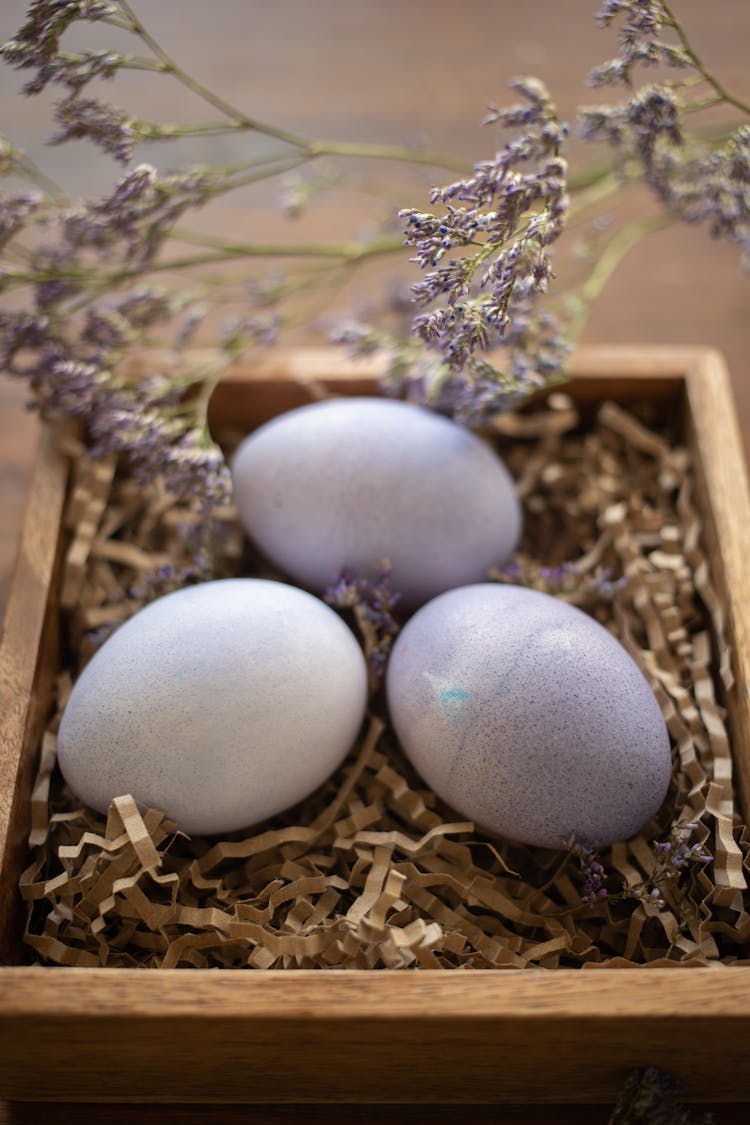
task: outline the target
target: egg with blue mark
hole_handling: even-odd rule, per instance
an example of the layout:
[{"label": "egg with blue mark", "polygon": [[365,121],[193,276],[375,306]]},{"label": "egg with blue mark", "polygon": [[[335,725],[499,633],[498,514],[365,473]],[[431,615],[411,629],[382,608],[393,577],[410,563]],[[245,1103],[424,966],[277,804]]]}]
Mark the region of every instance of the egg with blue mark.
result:
[{"label": "egg with blue mark", "polygon": [[464,427],[428,409],[397,400],[369,397],[344,397],[305,405],[274,418],[243,439],[232,460],[233,490],[239,518],[251,540],[286,576],[321,594],[345,567],[372,579],[383,559],[390,559],[392,588],[401,594],[402,604],[410,609],[449,588],[485,579],[491,566],[503,564],[517,545],[521,529],[521,508],[512,479],[501,459],[483,440]]},{"label": "egg with blue mark", "polygon": [[633,836],[655,815],[667,794],[671,773],[670,741],[661,711],[649,684],[628,652],[604,627],[577,608],[546,594],[518,586],[484,583],[448,591],[421,608],[405,625],[394,645],[387,671],[387,702],[392,723],[403,750],[419,774],[443,800],[483,829],[519,843],[559,849],[572,836],[593,845],[604,845]]},{"label": "egg with blue mark", "polygon": [[62,774],[77,797],[104,814],[113,798],[129,792],[141,808],[160,808],[188,834],[216,834],[246,828],[294,805],[322,784],[343,760],[355,740],[364,716],[367,698],[367,671],[363,653],[350,629],[334,611],[313,595],[281,582],[238,577],[183,588],[150,603],[117,629],[96,653],[77,680],[62,717],[58,739],[58,756]]}]

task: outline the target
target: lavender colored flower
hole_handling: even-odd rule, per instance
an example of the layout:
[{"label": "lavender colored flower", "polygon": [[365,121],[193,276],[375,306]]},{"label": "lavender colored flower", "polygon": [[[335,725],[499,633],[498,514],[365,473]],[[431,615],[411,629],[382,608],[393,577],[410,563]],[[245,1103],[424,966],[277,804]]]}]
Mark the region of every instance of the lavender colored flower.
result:
[{"label": "lavender colored flower", "polygon": [[750,255],[750,126],[741,126],[720,149],[696,159],[686,154],[682,159],[675,159],[672,154],[652,164],[649,179],[650,185],[665,205],[682,219],[691,223],[706,222],[713,237],[726,237],[740,246],[746,258]]},{"label": "lavender colored flower", "polygon": [[29,351],[33,354],[48,346],[51,338],[50,322],[47,316],[22,310],[14,311],[0,312],[0,369],[18,375],[26,375],[29,370],[28,362],[21,366],[18,358],[19,354]]},{"label": "lavender colored flower", "polygon": [[12,195],[4,194],[0,196],[0,249],[4,248],[17,232],[23,228],[38,211],[42,205],[43,197],[38,191],[33,193],[17,194]]},{"label": "lavender colored flower", "polygon": [[631,85],[633,68],[637,65],[651,66],[664,65],[681,69],[691,65],[691,58],[683,45],[664,40],[662,36],[665,28],[671,27],[673,22],[659,0],[615,0],[611,3],[605,3],[595,17],[602,26],[608,26],[618,17],[624,17],[618,32],[620,54],[597,67],[589,74],[588,83],[593,86],[620,84]]},{"label": "lavender colored flower", "polygon": [[653,847],[656,861],[652,881],[657,882],[677,875],[694,862],[705,863],[713,859],[701,842],[688,843],[689,837],[699,826],[695,823],[673,825],[666,840],[654,842]]},{"label": "lavender colored flower", "polygon": [[[657,0],[627,0],[605,4],[597,16],[604,26],[623,16],[619,31],[620,55],[595,70],[589,80],[595,85],[620,82],[632,88],[635,66],[661,64],[688,71],[686,78],[647,85],[632,93],[628,100],[619,105],[584,107],[579,114],[581,133],[587,140],[604,141],[611,146],[616,167],[625,178],[631,177],[636,166],[667,212],[687,222],[707,222],[712,235],[730,238],[742,248],[746,261],[750,250],[750,199],[749,182],[750,128],[745,124],[738,127],[718,148],[688,133],[685,125],[687,112],[723,103],[744,109],[743,103],[732,97],[715,79],[687,43],[684,33],[667,8]],[[675,32],[678,42],[669,42],[664,38],[665,32]]]},{"label": "lavender colored flower", "polygon": [[666,840],[653,842],[654,865],[648,877],[638,884],[625,888],[621,897],[648,901],[659,906],[664,902],[664,890],[668,885],[677,886],[690,864],[710,862],[713,858],[701,842],[688,843],[690,835],[698,828],[697,824],[674,823]]},{"label": "lavender colored flower", "polygon": [[57,321],[47,316],[20,312],[0,314],[0,360],[5,370],[28,379],[40,406],[47,414],[83,417],[92,457],[115,453],[127,457],[134,478],[144,484],[160,477],[166,489],[205,508],[227,504],[231,494],[231,479],[223,454],[210,439],[202,422],[195,422],[189,410],[182,406],[180,382],[156,372],[129,386],[114,379],[107,362],[127,337],[127,314],[142,315],[151,303],[146,293],[134,293],[110,309],[96,306],[87,313],[84,327],[74,343],[66,339]]},{"label": "lavender colored flower", "polygon": [[92,455],[124,454],[128,458],[134,479],[145,485],[160,478],[165,488],[179,498],[198,502],[202,509],[225,505],[231,497],[231,478],[223,454],[207,436],[202,426],[194,426],[175,416],[166,416],[157,409],[157,405],[144,402],[137,389],[122,390],[118,395],[108,394],[88,412],[87,419]]},{"label": "lavender colored flower", "polygon": [[339,609],[352,610],[363,637],[368,663],[373,676],[377,681],[383,676],[389,652],[400,627],[395,615],[396,606],[401,596],[391,589],[391,563],[384,559],[373,581],[359,575],[352,568],[344,568],[324,594],[324,601]]},{"label": "lavender colored flower", "polygon": [[69,254],[83,250],[94,250],[111,260],[114,253],[120,254],[126,262],[144,266],[153,260],[177,220],[188,208],[200,206],[207,201],[223,177],[207,170],[197,169],[160,178],[153,166],[141,164],[126,173],[106,198],[69,208],[62,221],[64,243]]},{"label": "lavender colored flower", "polygon": [[127,62],[127,57],[116,52],[104,50],[86,51],[79,54],[59,54],[49,64],[50,78],[52,82],[66,86],[72,93],[77,94],[94,79],[112,79],[120,68]]},{"label": "lavender colored flower", "polygon": [[221,336],[221,347],[232,357],[237,356],[246,349],[254,345],[269,347],[276,343],[281,326],[281,316],[277,309],[265,309],[250,315],[235,317],[224,325]]},{"label": "lavender colored flower", "polygon": [[340,322],[330,334],[331,342],[346,346],[356,357],[365,357],[376,353],[388,344],[397,346],[397,342],[384,334],[368,325],[352,320]]},{"label": "lavender colored flower", "polygon": [[[568,130],[558,120],[545,86],[536,79],[522,78],[510,83],[524,101],[507,109],[492,108],[486,122],[524,130],[519,137],[509,140],[492,160],[478,163],[470,176],[432,191],[431,203],[445,203],[446,211],[436,214],[410,209],[400,213],[406,221],[405,242],[416,250],[413,259],[426,273],[413,287],[415,302],[426,309],[414,320],[413,329],[426,348],[439,354],[442,371],[435,381],[442,406],[453,399],[455,417],[473,424],[506,407],[562,370],[567,352],[552,329],[552,318],[541,320],[533,308],[538,298],[546,292],[552,275],[550,247],[562,231],[567,208],[566,165],[560,154]],[[479,355],[492,347],[506,348],[508,366],[497,368]],[[458,248],[466,252],[440,265],[449,252]]]},{"label": "lavender colored flower", "polygon": [[665,160],[674,166],[676,154],[683,144],[683,132],[679,106],[675,94],[667,87],[650,85],[637,92],[630,101],[621,106],[582,108],[579,114],[580,131],[585,140],[604,140],[613,147],[618,167],[623,171],[627,160],[637,160],[642,166],[646,181],[659,191],[664,182]]},{"label": "lavender colored flower", "polygon": [[[26,21],[15,38],[0,48],[0,54],[10,65],[22,70],[35,70],[37,74],[25,84],[24,92],[31,95],[41,92],[50,81],[66,81],[65,74],[68,67],[70,80],[65,83],[80,89],[80,60],[90,56],[59,56],[60,37],[75,21],[95,22],[116,14],[118,10],[117,5],[95,0],[32,0],[28,9]],[[106,66],[103,61],[96,72],[106,74]],[[78,67],[79,81],[78,88],[72,77]]]},{"label": "lavender colored flower", "polygon": [[122,348],[131,336],[132,332],[126,318],[122,316],[116,308],[107,308],[103,305],[91,308],[86,311],[84,324],[81,331],[81,341],[93,347],[100,354],[104,355],[112,349]]},{"label": "lavender colored flower", "polygon": [[120,300],[113,304],[113,308],[117,315],[125,320],[132,329],[145,329],[154,324],[165,321],[172,315],[174,304],[173,298],[163,291],[153,287],[140,285],[132,289]]},{"label": "lavender colored flower", "polygon": [[713,236],[726,237],[740,246],[746,256],[750,251],[750,126],[744,125],[736,129],[722,146],[713,150],[686,140],[680,107],[674,92],[664,87],[650,86],[641,90],[624,106],[586,108],[580,112],[581,133],[587,140],[605,140],[612,148],[617,166],[624,174],[630,161],[639,163],[645,181],[667,211],[684,221],[693,223],[706,222]]},{"label": "lavender colored flower", "polygon": [[208,554],[204,550],[198,549],[185,564],[171,563],[159,567],[144,576],[140,582],[129,589],[128,596],[147,604],[170,593],[186,586],[205,582],[215,577],[213,562]]},{"label": "lavender colored flower", "polygon": [[93,98],[85,98],[75,95],[58,102],[55,109],[55,119],[60,127],[51,140],[51,144],[61,144],[73,139],[89,139],[121,163],[126,164],[132,157],[139,135],[135,120],[125,112]]},{"label": "lavender colored flower", "polygon": [[584,883],[581,898],[582,903],[588,904],[607,896],[606,875],[605,869],[597,852],[588,844],[573,837],[565,843],[569,853],[578,860],[579,868],[584,878]]},{"label": "lavender colored flower", "polygon": [[582,570],[577,561],[566,561],[558,565],[542,565],[518,556],[515,560],[494,571],[492,577],[496,581],[522,585],[563,598],[573,604],[581,604],[595,598],[612,599],[619,591],[627,586],[628,579],[623,576],[615,578],[610,568],[599,566],[590,571]]},{"label": "lavender colored flower", "polygon": [[107,375],[93,364],[71,359],[58,359],[51,363],[42,376],[38,376],[35,382],[36,391],[41,391],[45,410],[54,412],[58,411],[64,415],[87,417],[96,406],[98,395],[106,385]]},{"label": "lavender colored flower", "polygon": [[643,901],[661,907],[664,903],[664,890],[668,885],[677,886],[690,864],[711,862],[712,857],[701,842],[689,843],[689,837],[699,826],[694,823],[676,823],[672,824],[666,840],[653,842],[654,865],[648,876],[639,883],[623,887],[619,892],[608,888],[608,877],[601,857],[588,843],[571,838],[564,844],[570,854],[576,858],[584,880],[581,902],[589,903],[608,896],[613,899]]},{"label": "lavender colored flower", "polygon": [[103,199],[73,208],[63,217],[63,228],[65,240],[72,250],[84,248],[100,251],[111,250],[119,241],[125,244],[127,257],[134,257],[141,240],[141,221],[149,206],[152,191],[157,178],[156,170],[148,165],[140,165],[123,176],[111,194]]}]

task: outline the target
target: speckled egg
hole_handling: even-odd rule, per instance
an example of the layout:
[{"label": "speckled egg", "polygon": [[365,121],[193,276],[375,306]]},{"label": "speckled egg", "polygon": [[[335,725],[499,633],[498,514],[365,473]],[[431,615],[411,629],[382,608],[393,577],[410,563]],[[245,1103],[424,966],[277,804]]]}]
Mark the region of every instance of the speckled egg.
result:
[{"label": "speckled egg", "polygon": [[372,575],[386,556],[393,563],[392,585],[410,608],[447,589],[486,578],[490,566],[502,563],[515,548],[521,529],[521,511],[512,479],[499,457],[475,434],[432,411],[396,400],[348,397],[315,403],[287,412],[259,428],[241,443],[231,463],[238,515],[251,539],[288,577],[321,593],[346,565],[365,577]]},{"label": "speckled egg", "polygon": [[487,830],[520,843],[559,848],[571,836],[596,846],[633,836],[657,812],[668,790],[671,767],[670,741],[652,689],[629,654],[607,630],[578,609],[548,595],[517,586],[480,584],[449,591],[424,606],[406,625],[395,643],[387,672],[388,708],[401,746],[423,779],[452,807]]},{"label": "speckled egg", "polygon": [[187,834],[224,833],[250,826],[298,802],[321,784],[342,761],[357,735],[367,703],[367,673],[363,654],[351,631],[331,608],[310,594],[283,583],[254,579],[227,579],[184,588],[154,601],[121,626],[96,653],[75,684],[59,729],[59,761],[64,777],[79,798],[102,813],[116,795],[131,793],[140,807],[163,809]]}]

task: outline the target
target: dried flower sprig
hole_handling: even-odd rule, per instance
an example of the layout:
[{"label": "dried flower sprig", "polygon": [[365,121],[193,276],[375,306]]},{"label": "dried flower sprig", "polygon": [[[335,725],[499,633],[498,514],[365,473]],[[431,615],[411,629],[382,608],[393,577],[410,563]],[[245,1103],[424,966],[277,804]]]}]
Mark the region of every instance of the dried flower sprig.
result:
[{"label": "dried flower sprig", "polygon": [[[388,348],[394,357],[386,380],[395,392],[422,399],[468,423],[479,423],[499,410],[515,404],[533,390],[550,383],[562,371],[569,348],[552,313],[536,313],[537,297],[546,292],[552,276],[550,248],[562,232],[568,204],[565,162],[561,154],[567,132],[543,83],[533,78],[517,78],[510,84],[523,100],[509,109],[492,108],[485,122],[521,131],[490,160],[476,164],[472,174],[431,192],[431,203],[444,203],[446,210],[436,213],[407,208],[399,213],[406,222],[404,242],[416,252],[413,259],[425,272],[423,279],[412,286],[415,303],[426,309],[413,320],[413,333],[423,347],[398,347],[384,335],[349,327],[336,336],[360,352],[376,347]],[[493,348],[503,348],[507,357],[499,365],[480,355]],[[444,263],[445,256],[456,249],[463,252]]]},{"label": "dried flower sprig", "polygon": [[607,877],[603,863],[594,848],[590,845],[573,838],[565,843],[569,853],[577,859],[584,881],[581,896],[581,903],[590,903],[598,899],[607,897],[609,893],[606,884]]},{"label": "dried flower sprig", "polygon": [[[85,420],[91,453],[123,452],[140,481],[157,475],[182,498],[194,496],[205,506],[227,501],[230,481],[224,458],[207,431],[206,408],[210,392],[223,368],[248,348],[274,341],[282,320],[277,299],[315,285],[315,272],[280,286],[274,306],[261,309],[255,295],[245,290],[244,308],[221,329],[218,360],[208,371],[163,364],[144,381],[123,374],[123,360],[152,341],[154,331],[170,332],[173,353],[181,355],[197,321],[172,328],[175,318],[195,296],[155,289],[147,276],[247,258],[302,257],[320,263],[318,274],[324,277],[331,261],[339,274],[399,245],[396,239],[376,240],[373,245],[295,246],[241,245],[175,230],[184,214],[235,188],[280,174],[329,154],[434,163],[440,156],[408,148],[321,142],[276,129],[241,112],[188,75],[154,38],[126,0],[32,0],[23,28],[0,51],[6,62],[30,75],[24,91],[33,96],[51,84],[63,88],[66,96],[57,104],[55,144],[87,138],[121,163],[129,162],[137,145],[152,140],[237,130],[263,134],[284,146],[279,151],[229,167],[194,168],[163,175],[147,163],[128,169],[103,199],[72,201],[19,151],[3,141],[1,171],[30,178],[43,190],[0,197],[0,242],[8,262],[0,275],[0,292],[15,292],[14,309],[0,318],[0,352],[5,370],[29,380],[36,405],[49,414],[73,414]],[[221,115],[218,120],[183,126],[141,121],[89,94],[90,85],[128,68],[178,80]],[[75,53],[64,50],[62,38],[78,22],[130,32],[146,53],[124,53],[102,49]],[[162,252],[179,239],[202,246],[202,252],[170,257]]]},{"label": "dried flower sprig", "polygon": [[326,602],[336,608],[353,612],[356,625],[362,637],[373,686],[382,678],[392,644],[400,629],[400,624],[396,616],[396,608],[401,596],[391,588],[392,567],[389,560],[382,560],[373,580],[356,574],[352,568],[345,568],[326,591],[324,597]]},{"label": "dried flower sprig", "polygon": [[554,566],[544,565],[518,556],[510,562],[491,571],[491,578],[496,581],[526,586],[565,600],[577,605],[594,598],[610,600],[627,585],[627,577],[621,576],[615,577],[610,568],[602,566],[586,568],[573,559]]},{"label": "dried flower sprig", "polygon": [[642,880],[625,886],[621,885],[614,889],[615,876],[607,871],[600,851],[586,842],[570,838],[565,845],[570,855],[575,857],[584,880],[581,895],[581,903],[591,903],[599,899],[619,900],[632,899],[647,901],[656,905],[663,903],[667,888],[676,888],[690,864],[705,864],[714,859],[701,842],[688,843],[690,837],[699,826],[695,823],[674,822],[671,826],[666,839],[653,841],[653,863],[650,871]]},{"label": "dried flower sprig", "polygon": [[[583,108],[578,117],[583,138],[605,141],[610,147],[621,178],[637,177],[644,179],[668,213],[686,222],[706,222],[712,235],[726,237],[738,244],[746,256],[750,248],[750,103],[729,92],[698,56],[669,4],[664,1],[609,0],[597,15],[605,26],[622,17],[619,33],[620,54],[594,70],[588,78],[592,86],[623,84],[632,89],[635,69],[659,64],[677,72],[673,78],[650,83],[634,90],[625,103]],[[719,105],[741,113],[744,120],[726,135],[718,138],[688,129],[688,118]]]},{"label": "dried flower sprig", "polygon": [[[490,110],[486,123],[502,127],[505,142],[494,157],[473,166],[420,148],[320,140],[281,129],[246,112],[197,81],[161,46],[127,0],[31,0],[26,21],[0,55],[27,76],[25,92],[32,95],[54,86],[64,94],[55,110],[57,144],[86,139],[129,167],[100,199],[73,201],[14,145],[0,143],[0,173],[31,180],[35,190],[9,192],[0,199],[1,293],[13,293],[12,309],[0,317],[0,354],[8,371],[29,380],[37,405],[85,419],[93,450],[124,450],[141,480],[158,473],[183,495],[202,493],[207,503],[225,500],[229,476],[206,427],[206,404],[223,365],[270,341],[301,314],[292,306],[302,293],[326,294],[365,262],[404,247],[390,232],[364,242],[271,244],[222,239],[181,229],[186,214],[241,186],[282,176],[286,213],[297,216],[309,192],[338,182],[337,168],[317,167],[322,159],[362,157],[455,169],[459,177],[430,193],[431,210],[404,208],[405,240],[424,276],[412,287],[417,311],[407,338],[350,323],[337,336],[360,353],[381,349],[388,356],[385,388],[475,425],[561,377],[588,310],[627,250],[647,232],[674,218],[707,223],[712,232],[749,247],[750,108],[706,68],[665,0],[606,0],[597,14],[602,26],[618,26],[619,55],[592,73],[592,85],[625,85],[630,94],[623,104],[584,109],[579,124],[586,137],[609,144],[613,165],[569,177],[563,156],[567,132],[543,83],[531,77],[514,80],[518,104]],[[581,219],[633,179],[646,180],[658,198],[660,211],[600,239],[588,277],[567,292],[551,293],[552,254],[569,214]],[[142,143],[227,132],[261,135],[274,149],[233,166],[189,168],[167,174],[130,160]],[[102,101],[97,88],[132,69],[159,81],[177,81],[211,111],[210,119],[183,125],[138,119],[125,108]],[[182,360],[202,318],[184,311],[220,301],[233,304],[218,337],[220,360],[207,371],[191,371]],[[262,278],[218,280],[193,272],[201,267],[288,258],[290,272],[261,299]],[[158,365],[143,385],[123,372],[128,354],[165,338],[177,363]],[[687,116],[717,104],[742,114],[742,124],[720,137],[690,133]],[[77,24],[131,36],[134,50],[112,50],[106,41],[92,50],[66,51],[66,34]],[[637,68],[659,64],[675,76],[632,89]],[[191,275],[190,294],[152,283],[155,276]]]}]

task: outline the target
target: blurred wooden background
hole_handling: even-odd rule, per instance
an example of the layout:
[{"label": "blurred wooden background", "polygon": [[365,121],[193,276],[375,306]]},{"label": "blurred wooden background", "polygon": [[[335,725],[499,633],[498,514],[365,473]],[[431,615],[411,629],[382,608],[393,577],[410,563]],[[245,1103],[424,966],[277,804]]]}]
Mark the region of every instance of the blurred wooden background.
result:
[{"label": "blurred wooden background", "polygon": [[[439,0],[277,0],[273,5],[256,0],[162,0],[135,6],[157,36],[190,71],[257,118],[311,136],[340,141],[419,144],[472,161],[492,154],[498,135],[479,126],[487,104],[509,101],[506,83],[515,74],[536,73],[546,80],[563,116],[572,122],[577,106],[614,96],[583,86],[589,69],[615,53],[614,32],[598,29],[593,18],[597,0],[541,0],[529,5],[501,0],[468,0],[458,7]],[[732,373],[746,450],[750,451],[750,380],[745,369],[750,338],[749,279],[742,275],[737,248],[711,239],[704,229],[676,226],[647,238],[630,253],[596,305],[584,333],[583,342],[695,343],[715,346],[725,354]],[[294,223],[281,217],[276,186],[263,185],[230,196],[205,221],[207,229],[244,240],[360,237],[388,212],[367,190],[373,185],[390,192],[394,203],[421,205],[430,182],[450,179],[450,174],[429,171],[400,181],[401,167],[370,161],[356,167],[351,186],[314,200],[306,217]],[[59,91],[31,99],[18,97],[21,75],[4,66],[0,70],[1,128],[73,193],[88,197],[106,190],[117,170],[87,142],[49,148],[51,104]],[[0,376],[0,608],[5,602],[34,444],[37,420],[25,410],[26,388]],[[678,0],[677,9],[704,58],[730,88],[749,99],[750,4],[745,0]],[[206,120],[213,115],[170,79],[151,81],[135,74],[126,83],[104,86],[102,95],[149,119]],[[136,157],[164,167],[203,160],[238,161],[270,149],[266,139],[232,135],[173,147],[165,143],[140,149]],[[383,292],[389,276],[413,279],[404,254],[400,268],[389,262],[357,277],[336,300],[339,312],[358,311]],[[10,38],[24,20],[25,0],[4,0],[0,8],[0,39]],[[574,142],[572,156],[576,164],[596,157]],[[649,206],[644,195],[630,203],[630,215]],[[85,42],[101,46],[101,32],[94,28]]]},{"label": "blurred wooden background", "polygon": [[[487,104],[508,102],[507,81],[516,74],[537,74],[546,81],[563,117],[573,121],[577,105],[606,100],[609,95],[583,86],[588,70],[615,53],[614,32],[597,29],[593,16],[598,0],[541,0],[523,5],[506,0],[465,0],[460,6],[441,0],[200,0],[134,0],[134,7],[166,47],[191,72],[256,118],[312,137],[397,144],[422,144],[472,162],[493,154],[498,135],[479,127]],[[750,278],[742,275],[737,248],[712,240],[704,229],[676,226],[647,238],[630,253],[596,305],[584,332],[583,343],[707,344],[722,350],[730,366],[746,451],[750,454],[750,378],[746,370],[750,339]],[[420,205],[431,182],[450,178],[449,173],[426,173],[400,181],[401,169],[370,161],[357,167],[352,184],[312,203],[308,216],[294,224],[281,217],[274,189],[266,185],[234,195],[205,220],[206,228],[244,241],[311,237],[321,240],[358,237],[385,217],[371,190],[385,188],[397,203]],[[113,165],[84,142],[53,149],[44,144],[51,134],[50,107],[58,92],[28,100],[18,96],[22,77],[6,67],[0,68],[1,129],[73,193],[88,197],[107,189],[116,173]],[[4,376],[0,378],[0,613],[6,598],[36,434],[37,420],[24,409],[26,389]],[[745,0],[675,0],[674,6],[699,51],[729,89],[750,100],[750,4]],[[139,75],[104,89],[102,94],[147,119],[206,120],[211,116],[176,84],[162,78],[156,88]],[[173,148],[166,144],[139,150],[138,158],[165,167],[209,159],[232,163],[271,149],[268,141],[237,134]],[[374,272],[357,276],[336,299],[338,312],[358,312],[378,298],[389,275],[383,264]],[[0,6],[0,41],[10,38],[24,20],[25,0],[4,0]],[[629,213],[648,209],[646,195],[635,195]],[[596,159],[573,143],[573,159]],[[94,29],[86,42],[102,46],[100,33]],[[287,1120],[281,1111],[276,1118],[262,1113],[257,1120]],[[741,1118],[718,1114],[719,1123]],[[398,277],[412,276],[402,264]],[[312,339],[313,328],[297,334]]]}]

